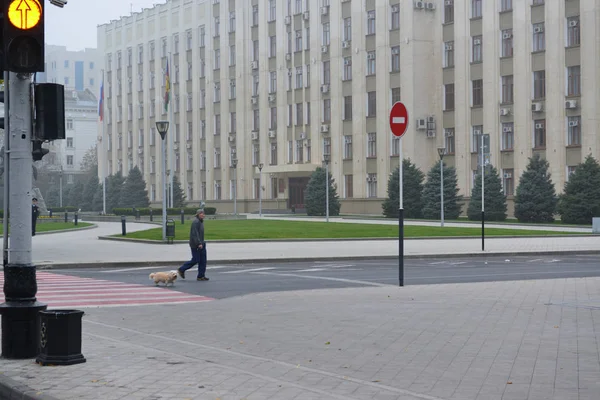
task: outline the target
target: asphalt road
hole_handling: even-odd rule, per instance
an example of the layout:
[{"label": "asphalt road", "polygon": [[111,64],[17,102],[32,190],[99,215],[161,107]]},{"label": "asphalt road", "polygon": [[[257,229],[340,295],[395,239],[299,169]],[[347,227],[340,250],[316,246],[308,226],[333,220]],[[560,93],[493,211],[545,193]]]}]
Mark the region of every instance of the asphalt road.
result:
[{"label": "asphalt road", "polygon": [[[256,293],[282,291],[353,287],[398,285],[398,259],[366,261],[272,263],[237,265],[209,265],[207,272],[210,282],[196,282],[196,269],[189,270],[186,275],[186,280],[177,279],[174,289],[178,291],[206,296],[219,299]],[[582,255],[574,256],[472,257],[464,258],[405,260],[405,285],[415,285],[453,283],[563,278],[600,276],[600,255]],[[152,268],[53,270],[53,272],[82,277],[148,285],[153,285],[148,276],[152,272],[171,269]]]}]

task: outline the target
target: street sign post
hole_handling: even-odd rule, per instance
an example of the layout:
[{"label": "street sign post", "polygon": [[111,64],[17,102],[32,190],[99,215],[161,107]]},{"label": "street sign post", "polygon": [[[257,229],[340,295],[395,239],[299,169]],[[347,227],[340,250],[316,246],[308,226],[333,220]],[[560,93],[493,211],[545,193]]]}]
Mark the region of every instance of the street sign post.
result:
[{"label": "street sign post", "polygon": [[399,137],[399,221],[399,286],[404,286],[404,221],[403,198],[403,160],[402,137],[406,132],[409,122],[408,112],[406,106],[401,102],[396,102],[393,106],[390,112],[390,128],[394,136]]}]

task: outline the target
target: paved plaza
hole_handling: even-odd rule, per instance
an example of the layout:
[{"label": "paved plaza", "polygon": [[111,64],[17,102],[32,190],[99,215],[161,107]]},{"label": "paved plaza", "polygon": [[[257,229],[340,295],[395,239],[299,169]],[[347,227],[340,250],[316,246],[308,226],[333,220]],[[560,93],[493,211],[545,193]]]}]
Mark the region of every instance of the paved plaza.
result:
[{"label": "paved plaza", "polygon": [[18,361],[2,360],[0,376],[28,385],[35,393],[51,395],[59,399],[222,399],[252,399],[447,400],[598,400],[600,370],[598,336],[600,329],[600,278],[548,280],[396,287],[390,286],[261,294],[195,304],[93,309],[84,309],[83,351],[88,363],[70,367],[40,367],[31,360]]}]

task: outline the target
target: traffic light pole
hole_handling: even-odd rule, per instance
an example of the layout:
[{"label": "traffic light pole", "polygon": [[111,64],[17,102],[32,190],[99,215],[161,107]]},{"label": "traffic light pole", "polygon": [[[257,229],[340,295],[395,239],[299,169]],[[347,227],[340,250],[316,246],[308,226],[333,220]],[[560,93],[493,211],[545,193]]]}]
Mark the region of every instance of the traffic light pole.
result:
[{"label": "traffic light pole", "polygon": [[35,358],[38,352],[39,333],[38,312],[46,309],[46,305],[36,301],[37,288],[36,269],[32,262],[32,167],[33,163],[32,152],[32,117],[31,74],[9,72],[9,89],[10,116],[9,132],[11,145],[9,156],[11,168],[8,178],[10,186],[10,202],[9,207],[11,224],[9,262],[4,271],[4,291],[6,302],[0,305],[0,312],[2,316],[2,357],[16,359]]},{"label": "traffic light pole", "polygon": [[8,223],[9,207],[9,193],[10,195],[9,187],[10,161],[9,162],[10,148],[9,121],[8,117],[10,112],[9,97],[9,72],[4,72],[4,111],[5,115],[4,120],[4,153],[3,157],[4,171],[4,183],[3,194],[4,198],[3,211],[3,268],[7,267],[9,258],[8,251],[9,227]]}]

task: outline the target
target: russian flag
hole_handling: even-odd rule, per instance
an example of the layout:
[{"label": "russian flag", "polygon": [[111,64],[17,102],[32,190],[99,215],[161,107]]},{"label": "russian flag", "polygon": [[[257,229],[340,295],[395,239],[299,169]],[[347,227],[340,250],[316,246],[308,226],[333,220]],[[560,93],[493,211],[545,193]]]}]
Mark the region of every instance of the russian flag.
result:
[{"label": "russian flag", "polygon": [[103,121],[103,117],[104,111],[103,113],[104,87],[104,80],[102,79],[101,87],[100,90],[99,103],[98,110],[100,121]]}]

